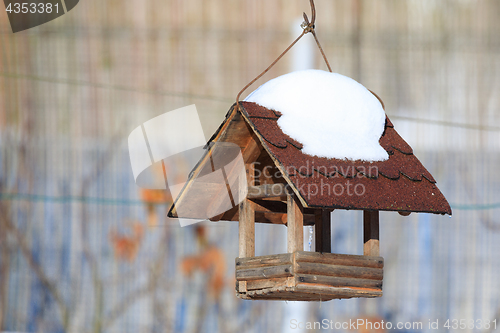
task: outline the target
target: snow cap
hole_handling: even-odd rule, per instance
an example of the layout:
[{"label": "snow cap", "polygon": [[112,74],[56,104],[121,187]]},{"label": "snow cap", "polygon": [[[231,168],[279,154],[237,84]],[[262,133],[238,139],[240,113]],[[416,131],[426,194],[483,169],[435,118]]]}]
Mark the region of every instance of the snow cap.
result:
[{"label": "snow cap", "polygon": [[245,100],[282,113],[278,121],[279,126],[283,132],[303,145],[302,153],[314,156],[347,160],[382,161],[389,159],[388,153],[379,145],[379,140],[384,130],[386,115],[380,102],[371,92],[358,82],[345,76],[320,70],[305,70],[286,74],[271,80],[262,85],[248,96]]}]

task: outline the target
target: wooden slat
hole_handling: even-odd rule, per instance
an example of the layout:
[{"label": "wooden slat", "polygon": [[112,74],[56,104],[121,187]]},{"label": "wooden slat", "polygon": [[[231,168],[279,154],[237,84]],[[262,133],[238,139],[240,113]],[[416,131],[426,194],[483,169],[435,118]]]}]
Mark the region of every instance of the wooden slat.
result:
[{"label": "wooden slat", "polygon": [[262,256],[247,258],[235,258],[235,266],[237,270],[241,268],[265,267],[268,266],[275,266],[287,264],[292,264],[292,254],[288,253],[283,254],[279,254]]},{"label": "wooden slat", "polygon": [[245,299],[264,300],[272,300],[305,301],[328,301],[334,299],[346,298],[367,297],[371,298],[382,296],[382,291],[380,290],[361,288],[348,288],[324,286],[304,283],[292,288],[273,288],[262,290],[250,290],[246,293],[238,293],[238,297]]},{"label": "wooden slat", "polygon": [[244,293],[242,292],[247,292],[247,281],[236,281],[236,291],[239,292]]},{"label": "wooden slat", "polygon": [[277,197],[286,197],[286,185],[281,183],[275,184],[267,184],[255,186],[250,186],[248,189],[248,199],[257,199]]},{"label": "wooden slat", "polygon": [[381,280],[383,279],[383,270],[379,268],[359,267],[348,266],[332,265],[315,263],[303,262],[296,262],[294,268],[294,272],[298,274],[308,274],[330,276],[364,279]]},{"label": "wooden slat", "polygon": [[289,265],[284,265],[263,267],[259,267],[244,269],[236,270],[236,280],[239,281],[246,280],[244,281],[255,280],[259,280],[268,278],[272,278],[287,277],[292,276],[292,264],[287,264]]},{"label": "wooden slat", "polygon": [[258,295],[252,296],[247,296],[245,293],[243,297],[238,295],[241,299],[256,300],[266,300],[273,301],[271,300],[282,301],[323,301],[323,302],[335,299],[335,297],[330,297],[322,294],[322,299],[316,295],[311,294],[301,293],[294,292],[293,294],[287,294],[281,293],[259,296]]},{"label": "wooden slat", "polygon": [[364,255],[369,256],[379,256],[380,251],[379,248],[379,211],[364,211],[363,217],[364,225],[364,244],[363,251]]},{"label": "wooden slat", "polygon": [[[250,257],[255,257],[255,220],[254,203],[247,199],[244,199],[239,205],[239,258]],[[254,164],[246,164],[245,167],[247,171],[247,177],[242,177],[240,180],[240,195],[243,196],[248,182],[252,182],[254,173]]]},{"label": "wooden slat", "polygon": [[331,253],[331,211],[323,209],[317,209],[315,213],[315,234],[316,248],[316,252],[325,253]]},{"label": "wooden slat", "polygon": [[231,114],[229,118],[225,122],[221,130],[211,142],[230,142],[234,143],[243,148],[247,145],[248,136],[251,132],[246,122],[239,112],[234,111],[234,105],[230,112]]},{"label": "wooden slat", "polygon": [[347,266],[363,267],[376,268],[383,268],[384,264],[384,259],[381,257],[372,257],[357,255],[336,254],[330,253],[320,253],[314,252],[300,251],[295,254],[295,260],[298,262],[310,262],[334,265]]},{"label": "wooden slat", "polygon": [[258,293],[257,291],[250,291],[246,294],[238,294],[238,297],[245,299],[260,300],[266,300],[289,301],[328,301],[333,299],[337,297],[331,297],[327,295],[323,295],[308,293],[293,292],[281,291],[271,291],[267,293],[263,292]]},{"label": "wooden slat", "polygon": [[284,287],[287,283],[287,277],[283,277],[281,278],[274,278],[258,280],[254,280],[246,281],[246,290],[254,290],[270,288]]},{"label": "wooden slat", "polygon": [[239,205],[239,257],[243,258],[246,257],[255,257],[255,219],[253,207],[252,208],[253,203],[245,198]]},{"label": "wooden slat", "polygon": [[293,253],[297,251],[303,251],[303,216],[300,204],[297,199],[293,193],[289,193],[287,196],[287,249],[289,253]]},{"label": "wooden slat", "polygon": [[383,281],[379,280],[361,279],[354,278],[336,277],[319,275],[301,274],[296,274],[297,282],[300,283],[307,283],[325,285],[336,287],[356,287],[374,289],[380,289],[381,291]]},{"label": "wooden slat", "polygon": [[383,293],[379,290],[364,288],[344,288],[325,286],[310,284],[303,283],[296,286],[294,290],[298,292],[315,293],[322,296],[326,298],[332,296],[332,298],[342,298],[365,297],[381,297]]},{"label": "wooden slat", "polygon": [[[319,298],[313,295],[295,293],[290,295],[286,294],[283,295],[279,294],[275,294],[259,296],[249,296],[245,294],[241,294],[241,295],[246,295],[242,297],[239,295],[237,296],[243,299],[252,300],[285,301],[319,301]],[[332,299],[334,298],[327,298],[327,296],[324,296],[322,301],[328,301]],[[303,295],[306,297],[301,297],[301,295]]]}]

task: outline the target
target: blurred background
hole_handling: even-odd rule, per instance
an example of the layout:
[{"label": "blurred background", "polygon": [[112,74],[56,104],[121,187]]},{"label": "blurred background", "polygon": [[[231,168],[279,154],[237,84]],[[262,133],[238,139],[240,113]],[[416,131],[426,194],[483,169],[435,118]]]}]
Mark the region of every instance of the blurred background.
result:
[{"label": "blurred background", "polygon": [[[475,320],[476,327],[449,331],[472,332],[495,332],[493,320],[500,324],[500,0],[317,0],[316,31],[334,72],[352,77],[383,98],[387,112],[401,136],[413,147],[416,155],[438,181],[438,185],[453,207],[453,217],[418,214],[403,217],[395,213],[381,213],[381,254],[385,259],[384,296],[379,299],[338,300],[321,303],[243,301],[235,298],[234,261],[238,254],[238,223],[204,223],[183,228],[165,216],[172,198],[166,193],[139,189],[134,183],[127,147],[127,135],[143,122],[177,108],[196,103],[207,139],[217,129],[240,89],[267,67],[299,34],[302,12],[311,13],[308,0],[215,0],[115,1],[82,0],[71,12],[46,24],[13,35],[5,12],[0,12],[0,331],[43,332],[290,332],[290,320],[343,322],[363,318],[406,323],[423,322],[423,329],[409,327],[393,332],[431,332],[427,323],[452,319]],[[332,217],[332,250],[337,253],[362,254],[362,213],[334,211]],[[326,68],[308,35],[246,94],[270,79],[299,68]],[[256,255],[286,252],[284,226],[256,226]]]}]

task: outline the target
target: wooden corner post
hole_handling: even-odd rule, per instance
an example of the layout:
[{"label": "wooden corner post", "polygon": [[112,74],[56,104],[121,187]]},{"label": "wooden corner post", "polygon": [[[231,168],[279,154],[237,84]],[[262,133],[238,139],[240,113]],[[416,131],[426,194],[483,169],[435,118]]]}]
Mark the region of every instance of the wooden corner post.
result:
[{"label": "wooden corner post", "polygon": [[363,254],[366,256],[380,256],[379,245],[379,211],[364,211],[363,215],[364,243],[364,247]]},{"label": "wooden corner post", "polygon": [[287,250],[289,253],[293,253],[297,251],[303,251],[303,215],[302,208],[297,198],[291,189],[287,187]]},{"label": "wooden corner post", "polygon": [[[242,258],[255,256],[255,216],[254,203],[245,197],[239,205],[239,257]],[[240,177],[240,193],[245,193],[249,185],[253,187],[254,177],[254,165],[250,163],[245,164],[246,177]]]},{"label": "wooden corner post", "polygon": [[331,253],[331,210],[319,209],[315,211],[315,232],[316,252],[325,253]]}]

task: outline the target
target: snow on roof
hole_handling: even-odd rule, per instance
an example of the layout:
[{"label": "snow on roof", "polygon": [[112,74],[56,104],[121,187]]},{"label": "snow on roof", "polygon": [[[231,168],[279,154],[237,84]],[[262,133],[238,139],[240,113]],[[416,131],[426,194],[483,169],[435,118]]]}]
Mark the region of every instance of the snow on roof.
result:
[{"label": "snow on roof", "polygon": [[380,102],[369,90],[351,78],[335,73],[331,73],[320,70],[305,70],[290,73],[271,80],[262,85],[248,96],[245,101],[254,102],[269,109],[273,109],[282,113],[278,121],[279,126],[283,132],[303,145],[302,152],[309,155],[321,157],[352,160],[375,161],[383,161],[389,158],[388,153],[379,145],[379,140],[384,130],[386,115]]}]

